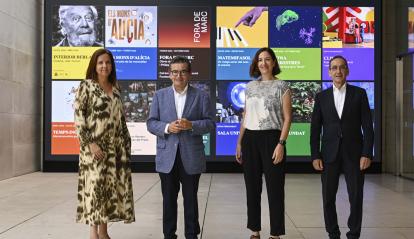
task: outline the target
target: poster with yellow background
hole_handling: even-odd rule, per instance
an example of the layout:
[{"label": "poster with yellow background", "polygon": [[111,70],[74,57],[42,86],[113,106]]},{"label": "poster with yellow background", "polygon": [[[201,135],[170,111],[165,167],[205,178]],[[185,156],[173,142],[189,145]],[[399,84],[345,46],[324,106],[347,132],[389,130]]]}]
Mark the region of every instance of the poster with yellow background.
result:
[{"label": "poster with yellow background", "polygon": [[217,7],[217,48],[259,48],[268,46],[268,13],[267,8],[263,7]]},{"label": "poster with yellow background", "polygon": [[86,71],[91,57],[94,52],[103,47],[52,47],[52,80],[59,79],[85,79]]}]

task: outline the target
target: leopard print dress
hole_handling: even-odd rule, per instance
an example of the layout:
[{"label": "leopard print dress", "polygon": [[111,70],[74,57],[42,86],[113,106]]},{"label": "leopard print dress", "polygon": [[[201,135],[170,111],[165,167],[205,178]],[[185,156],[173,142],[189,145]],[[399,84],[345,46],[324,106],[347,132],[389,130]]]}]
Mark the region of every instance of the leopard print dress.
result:
[{"label": "leopard print dress", "polygon": [[[129,161],[131,152],[131,141],[123,112],[123,107],[119,90],[113,87],[113,96],[108,96],[102,89],[97,82],[88,79],[81,82],[75,97],[75,122],[76,130],[80,143],[79,171],[78,188],[78,203],[76,221],[80,223],[84,223],[92,225],[99,225],[105,223],[117,221],[122,221],[129,223],[135,221],[133,194],[131,175],[131,170]],[[94,159],[88,145],[93,142],[97,144],[102,150],[106,156],[104,160],[98,160]]]}]

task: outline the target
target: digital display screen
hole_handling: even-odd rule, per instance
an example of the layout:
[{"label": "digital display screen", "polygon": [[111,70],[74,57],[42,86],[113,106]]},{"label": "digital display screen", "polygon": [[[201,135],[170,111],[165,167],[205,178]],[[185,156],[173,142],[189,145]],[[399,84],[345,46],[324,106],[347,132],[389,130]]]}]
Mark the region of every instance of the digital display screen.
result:
[{"label": "digital display screen", "polygon": [[[114,1],[85,1],[82,5],[70,4],[70,1],[50,0],[50,5],[45,6],[45,19],[50,19],[45,28],[45,103],[45,160],[78,160],[79,144],[75,131],[73,102],[79,83],[84,80],[91,55],[98,49],[105,48],[113,52],[118,83],[120,87],[125,116],[132,141],[132,161],[153,161],[156,153],[156,137],[146,130],[146,121],[155,91],[167,87],[171,87],[169,64],[175,56],[185,56],[192,64],[191,85],[204,91],[211,96],[212,107],[215,111],[216,130],[203,136],[205,151],[209,161],[227,161],[234,155],[244,109],[246,84],[253,79],[249,74],[250,66],[257,50],[263,47],[269,47],[275,52],[281,71],[277,78],[288,82],[292,95],[292,112],[293,120],[289,134],[287,148],[288,162],[291,156],[300,161],[308,161],[310,154],[309,144],[310,124],[315,95],[322,90],[332,86],[328,71],[329,60],[338,54],[347,58],[350,71],[348,82],[366,90],[371,110],[375,107],[375,80],[380,78],[376,75],[375,56],[375,19],[373,6],[344,6],[334,7],[317,4],[288,6],[290,1],[274,2],[268,5],[238,6],[232,1],[230,6],[224,2],[188,5],[177,5],[172,2],[166,5],[157,1],[147,1],[135,7],[134,3],[121,5]],[[409,8],[409,47],[413,49],[414,43],[414,8]]]}]

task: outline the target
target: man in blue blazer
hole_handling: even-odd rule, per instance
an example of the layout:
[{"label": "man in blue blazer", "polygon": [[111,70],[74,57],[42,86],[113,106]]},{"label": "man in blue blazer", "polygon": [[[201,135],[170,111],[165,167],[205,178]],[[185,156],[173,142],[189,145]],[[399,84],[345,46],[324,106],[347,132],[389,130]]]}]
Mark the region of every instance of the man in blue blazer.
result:
[{"label": "man in blue blazer", "polygon": [[160,175],[163,199],[163,231],[165,239],[172,239],[177,238],[176,232],[177,226],[177,199],[181,182],[184,202],[185,234],[185,239],[196,239],[200,231],[198,216],[198,200],[197,196],[200,174],[206,170],[206,165],[202,135],[213,131],[215,127],[214,114],[209,95],[194,87],[188,83],[191,76],[191,64],[186,57],[175,57],[170,64],[170,77],[173,86],[156,91],[154,95],[147,124],[148,131],[157,136],[156,170]]},{"label": "man in blue blazer", "polygon": [[311,124],[311,137],[310,141],[312,162],[315,169],[321,172],[324,217],[326,229],[331,239],[340,239],[340,232],[337,219],[336,206],[336,196],[340,174],[344,172],[350,204],[350,214],[348,220],[349,231],[346,235],[348,239],[356,239],[360,237],[362,218],[364,171],[371,165],[374,139],[373,123],[366,92],[361,88],[347,84],[346,79],[349,73],[347,61],[343,56],[334,56],[329,63],[329,74],[333,81],[333,86],[321,92],[316,95]]}]

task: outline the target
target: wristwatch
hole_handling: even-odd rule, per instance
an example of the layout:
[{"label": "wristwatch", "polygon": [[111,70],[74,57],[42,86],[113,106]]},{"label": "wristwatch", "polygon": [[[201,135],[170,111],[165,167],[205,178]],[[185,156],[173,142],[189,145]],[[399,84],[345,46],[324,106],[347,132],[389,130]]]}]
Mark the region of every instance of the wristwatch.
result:
[{"label": "wristwatch", "polygon": [[279,144],[283,145],[284,147],[286,144],[286,140],[280,139],[278,143]]}]

